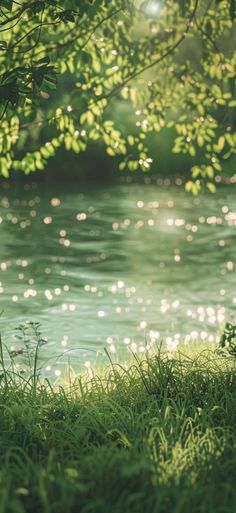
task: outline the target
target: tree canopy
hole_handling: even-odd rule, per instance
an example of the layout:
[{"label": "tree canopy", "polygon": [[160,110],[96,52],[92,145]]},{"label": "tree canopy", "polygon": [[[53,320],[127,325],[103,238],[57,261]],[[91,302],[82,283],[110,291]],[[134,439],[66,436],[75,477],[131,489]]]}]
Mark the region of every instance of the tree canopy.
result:
[{"label": "tree canopy", "polygon": [[[236,154],[235,113],[236,101],[235,88],[236,52],[234,48],[236,0],[100,0],[0,0],[0,119],[0,173],[7,178],[11,169],[21,170],[25,173],[44,168],[49,158],[54,156],[58,148],[62,146],[77,153],[85,151],[90,140],[103,141],[108,156],[118,156],[120,169],[149,171],[154,155],[149,154],[147,142],[148,135],[166,128],[175,130],[173,152],[187,154],[192,157],[191,179],[186,184],[187,189],[197,194],[204,182],[212,193],[215,189],[215,178],[222,170],[223,162]],[[133,130],[126,134],[113,118],[114,102],[127,103],[132,110]],[[26,141],[34,132],[37,136],[34,150],[28,151]]]}]

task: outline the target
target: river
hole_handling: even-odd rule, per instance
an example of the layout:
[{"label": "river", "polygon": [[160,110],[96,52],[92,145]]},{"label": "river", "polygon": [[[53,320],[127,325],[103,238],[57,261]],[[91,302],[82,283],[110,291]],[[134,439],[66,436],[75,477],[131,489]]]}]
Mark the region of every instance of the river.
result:
[{"label": "river", "polygon": [[1,187],[0,210],[0,285],[1,333],[10,347],[16,346],[15,329],[18,324],[27,320],[40,322],[48,341],[41,350],[45,373],[58,375],[66,359],[76,366],[88,366],[99,354],[102,361],[107,359],[104,347],[116,358],[125,358],[128,348],[141,353],[148,347],[161,341],[168,350],[175,350],[180,343],[191,344],[197,339],[215,341],[226,319],[233,319],[236,307],[236,281],[235,248],[236,218],[235,191],[233,186],[221,186],[215,195],[203,194],[196,198],[184,192],[183,186],[159,186],[155,183],[121,183],[114,185],[90,185],[37,183],[29,181],[23,185],[4,182]]}]

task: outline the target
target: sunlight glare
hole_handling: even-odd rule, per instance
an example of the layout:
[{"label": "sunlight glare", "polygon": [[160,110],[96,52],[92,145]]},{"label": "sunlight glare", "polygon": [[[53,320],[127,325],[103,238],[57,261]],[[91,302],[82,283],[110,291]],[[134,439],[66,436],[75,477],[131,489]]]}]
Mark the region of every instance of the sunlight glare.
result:
[{"label": "sunlight glare", "polygon": [[150,0],[146,2],[145,9],[147,15],[151,17],[154,17],[158,15],[160,11],[160,3],[154,0]]}]

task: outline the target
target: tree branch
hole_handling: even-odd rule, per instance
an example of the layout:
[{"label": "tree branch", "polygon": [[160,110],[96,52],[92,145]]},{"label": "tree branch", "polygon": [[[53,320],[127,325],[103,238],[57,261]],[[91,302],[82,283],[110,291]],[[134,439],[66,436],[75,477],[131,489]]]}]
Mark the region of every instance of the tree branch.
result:
[{"label": "tree branch", "polygon": [[192,26],[192,23],[196,14],[200,0],[196,0],[194,8],[190,17],[185,31],[175,44],[167,49],[162,56],[157,59],[151,63],[143,67],[142,69],[135,72],[126,79],[123,83],[116,86],[108,93],[99,97],[97,100],[106,99],[115,94],[119,91],[125,86],[132,80],[136,78],[146,71],[158,64],[175,51],[181,44],[185,39]]}]

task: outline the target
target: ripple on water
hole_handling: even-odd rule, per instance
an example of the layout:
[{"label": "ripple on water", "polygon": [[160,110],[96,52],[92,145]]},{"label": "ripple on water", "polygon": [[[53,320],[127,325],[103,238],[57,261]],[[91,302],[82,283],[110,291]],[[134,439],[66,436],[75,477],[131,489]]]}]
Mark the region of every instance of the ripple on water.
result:
[{"label": "ripple on water", "polygon": [[[43,350],[43,358],[58,357],[57,366],[45,364],[46,373],[55,372],[55,376],[59,376],[60,366],[66,359],[90,369],[90,363],[99,351],[104,359],[104,345],[112,353],[124,353],[129,346],[132,351],[143,352],[163,340],[169,351],[174,351],[181,341],[187,344],[198,339],[215,341],[218,335],[217,330],[234,314],[236,305],[235,288],[236,283],[234,241],[236,218],[233,195],[230,188],[221,189],[213,196],[207,195],[194,199],[176,187],[162,188],[151,184],[150,180],[146,185],[116,185],[104,190],[97,188],[82,192],[74,187],[54,190],[53,195],[40,184],[27,184],[23,192],[9,185],[0,201],[0,229],[1,235],[0,258],[0,308],[5,311],[2,320],[3,330],[13,338],[13,329],[18,323],[28,319],[39,321],[48,335],[49,343]],[[177,185],[182,185],[179,178]]]}]

